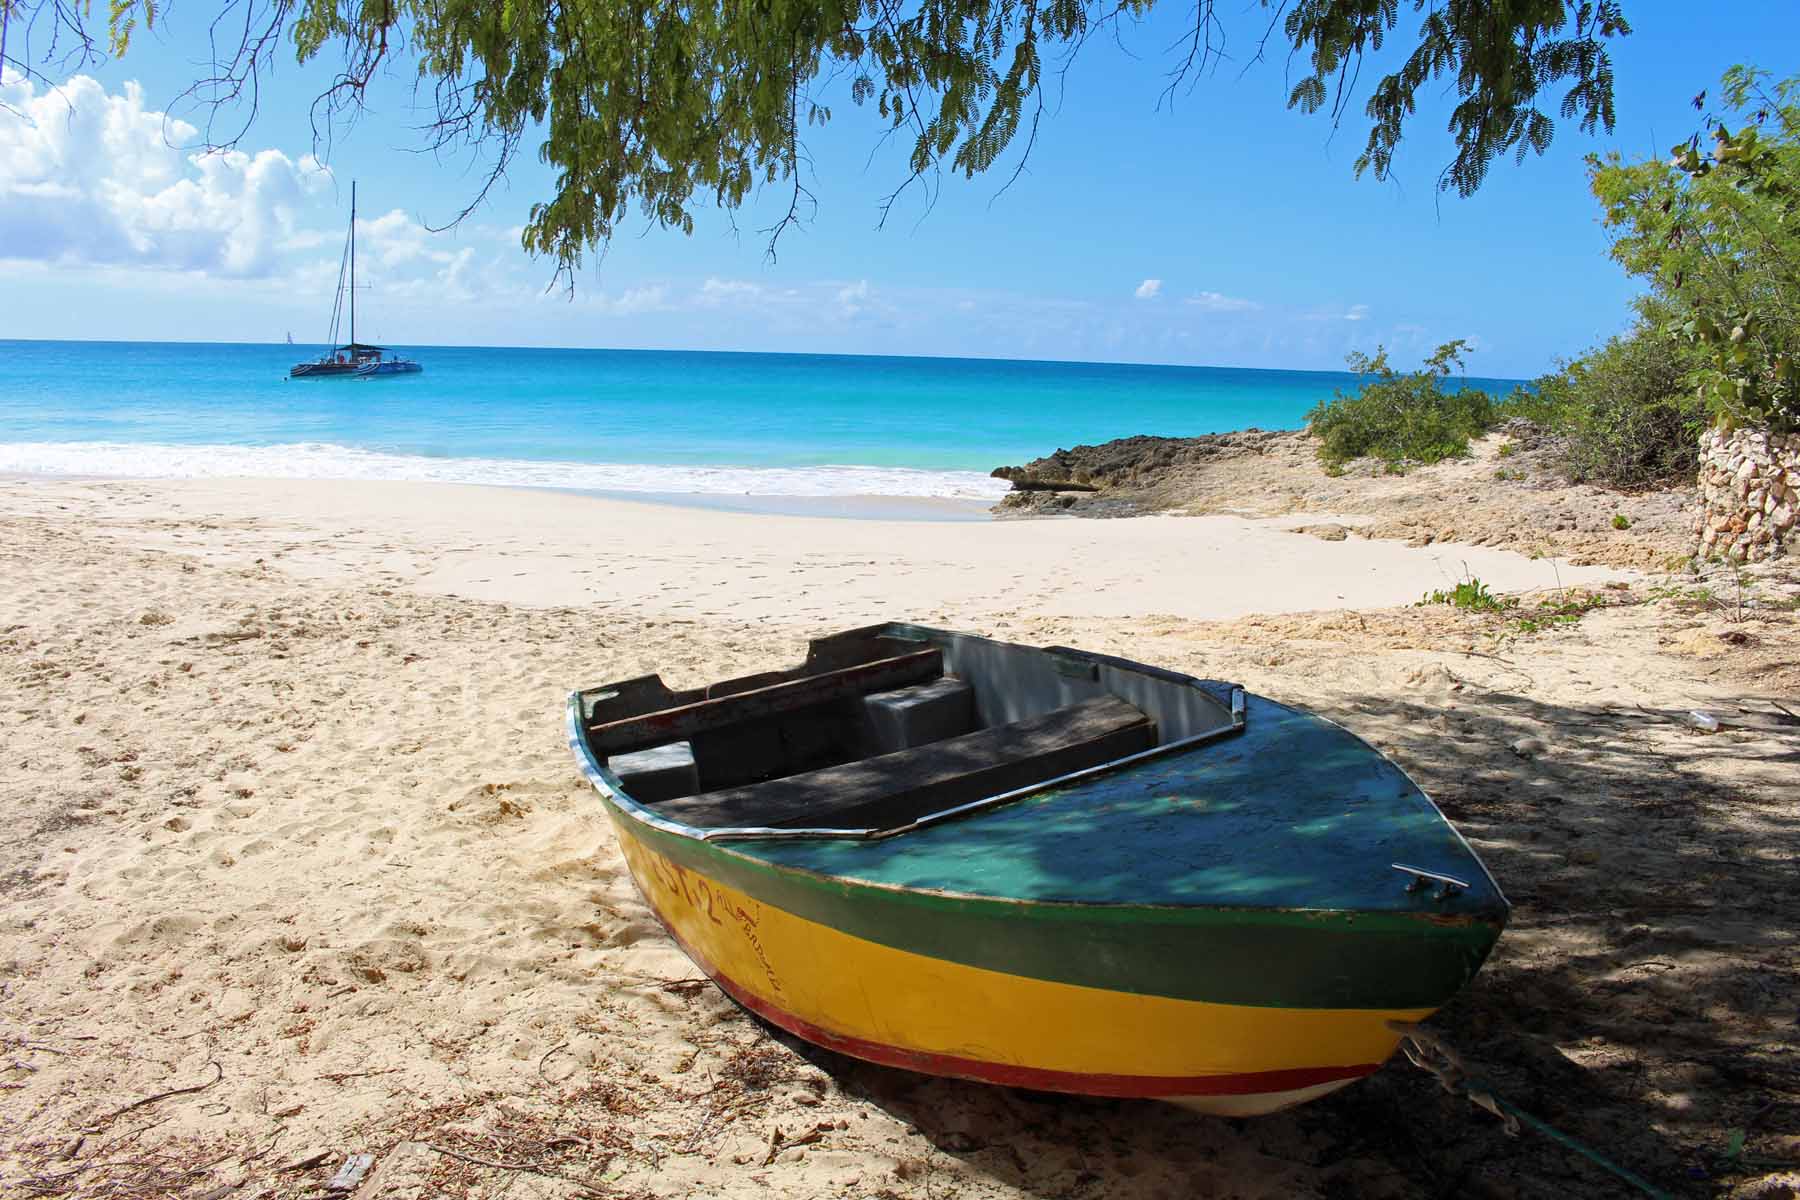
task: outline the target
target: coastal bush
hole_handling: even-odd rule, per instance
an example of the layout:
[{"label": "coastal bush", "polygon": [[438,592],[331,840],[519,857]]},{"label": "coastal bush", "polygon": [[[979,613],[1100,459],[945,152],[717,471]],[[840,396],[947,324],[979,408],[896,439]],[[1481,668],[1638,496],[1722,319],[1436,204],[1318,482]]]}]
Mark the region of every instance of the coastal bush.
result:
[{"label": "coastal bush", "polygon": [[1496,596],[1483,581],[1472,575],[1448,590],[1440,589],[1425,594],[1417,606],[1442,604],[1473,612],[1499,612],[1516,605],[1517,601],[1513,598]]},{"label": "coastal bush", "polygon": [[1558,463],[1570,480],[1632,489],[1692,478],[1697,470],[1698,434],[1707,422],[1706,404],[1690,383],[1700,360],[1691,348],[1659,332],[1654,305],[1645,321],[1630,333],[1613,339],[1536,381],[1533,389],[1507,399],[1506,414],[1524,416],[1565,439]]},{"label": "coastal bush", "polygon": [[[1703,150],[1700,131],[1672,149],[1670,159],[1627,164],[1617,154],[1589,159],[1592,189],[1603,205],[1603,223],[1614,235],[1612,255],[1627,271],[1648,281],[1664,315],[1657,332],[1697,351],[1691,379],[1721,424],[1766,426],[1779,430],[1800,429],[1800,75],[1772,85],[1767,74],[1741,65],[1725,73],[1721,90],[1727,117],[1708,116],[1703,125],[1711,148]],[[1705,92],[1694,99],[1696,109],[1705,106]]]},{"label": "coastal bush", "polygon": [[1371,356],[1353,352],[1348,358],[1352,371],[1366,380],[1354,396],[1338,392],[1332,400],[1320,402],[1308,415],[1308,429],[1319,441],[1318,455],[1331,468],[1365,456],[1375,456],[1396,472],[1402,460],[1428,464],[1467,454],[1469,440],[1490,430],[1497,418],[1496,400],[1487,392],[1466,386],[1449,391],[1444,384],[1453,368],[1461,370],[1467,343],[1462,338],[1439,346],[1420,370],[1403,376],[1391,368],[1384,347]]}]

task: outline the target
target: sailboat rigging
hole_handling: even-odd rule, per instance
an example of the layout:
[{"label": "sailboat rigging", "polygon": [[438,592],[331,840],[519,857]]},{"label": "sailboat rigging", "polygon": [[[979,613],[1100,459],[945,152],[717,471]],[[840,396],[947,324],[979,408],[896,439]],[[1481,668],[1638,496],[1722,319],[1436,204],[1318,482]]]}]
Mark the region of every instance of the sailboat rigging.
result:
[{"label": "sailboat rigging", "polygon": [[[356,185],[353,180],[349,229],[344,253],[340,261],[340,270],[327,342],[333,347],[316,360],[295,364],[290,371],[291,378],[372,378],[392,375],[418,373],[423,370],[419,363],[394,353],[384,347],[357,342],[355,327],[355,265]],[[346,295],[348,299],[348,341],[338,344],[340,323],[346,309]]]}]

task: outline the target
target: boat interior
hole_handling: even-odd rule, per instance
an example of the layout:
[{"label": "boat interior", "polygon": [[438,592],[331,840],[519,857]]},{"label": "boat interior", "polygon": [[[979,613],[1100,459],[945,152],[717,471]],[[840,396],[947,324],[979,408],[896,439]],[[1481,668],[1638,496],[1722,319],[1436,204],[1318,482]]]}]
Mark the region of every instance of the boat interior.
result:
[{"label": "boat interior", "polygon": [[1113,658],[1060,648],[1038,649],[908,625],[889,623],[814,640],[803,665],[674,692],[653,674],[577,693],[574,703],[589,758],[614,778],[627,799],[663,819],[698,829],[869,831],[906,827],[939,813],[1029,789],[1158,749],[1243,728],[1242,694],[1230,687]]}]

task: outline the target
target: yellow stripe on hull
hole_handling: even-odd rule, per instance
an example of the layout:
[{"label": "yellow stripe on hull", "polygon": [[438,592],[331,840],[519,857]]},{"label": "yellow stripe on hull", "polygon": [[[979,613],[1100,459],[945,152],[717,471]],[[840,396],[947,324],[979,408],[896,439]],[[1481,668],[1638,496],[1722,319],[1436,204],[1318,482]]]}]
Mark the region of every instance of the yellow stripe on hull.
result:
[{"label": "yellow stripe on hull", "polygon": [[[789,913],[675,863],[636,837],[631,821],[615,821],[627,861],[640,890],[700,966],[751,1008],[810,1037],[801,1025],[825,1032],[824,1044],[875,1059],[932,1070],[931,1059],[1001,1067],[940,1072],[1010,1082],[1007,1067],[1064,1076],[1167,1080],[1169,1087],[1138,1092],[1100,1089],[1102,1094],[1154,1094],[1221,1111],[1264,1111],[1308,1098],[1372,1070],[1394,1051],[1399,1038],[1385,1023],[1421,1021],[1432,1009],[1294,1009],[1202,1002],[1067,984],[974,967],[885,946]],[[1185,1092],[1177,1081],[1204,1082],[1219,1079],[1223,1106]],[[1269,1087],[1230,1087],[1228,1077],[1271,1074]],[[1299,1076],[1327,1069],[1343,1069],[1338,1079],[1313,1081]],[[892,1048],[902,1056],[864,1053],[855,1044]]]}]

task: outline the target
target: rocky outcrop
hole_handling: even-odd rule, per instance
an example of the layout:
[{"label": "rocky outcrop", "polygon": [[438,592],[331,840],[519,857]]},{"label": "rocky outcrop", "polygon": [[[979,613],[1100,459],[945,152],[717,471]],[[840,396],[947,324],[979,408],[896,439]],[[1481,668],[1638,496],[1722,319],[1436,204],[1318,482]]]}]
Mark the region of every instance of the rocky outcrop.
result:
[{"label": "rocky outcrop", "polygon": [[1780,554],[1800,537],[1800,434],[1781,435],[1759,430],[1740,429],[1728,432],[1708,431],[1701,438],[1700,503],[1695,528],[1702,558],[1718,557],[1740,562],[1758,562]]},{"label": "rocky outcrop", "polygon": [[991,472],[991,477],[1006,480],[1013,484],[1013,491],[1084,492],[1094,492],[1100,490],[1096,484],[1059,478],[1033,475],[1027,467],[1000,467]]},{"label": "rocky outcrop", "polygon": [[1154,510],[1168,503],[1170,491],[1181,477],[1222,458],[1261,453],[1271,440],[1295,435],[1251,429],[1189,438],[1138,436],[1060,450],[1020,466],[1000,467],[991,472],[992,477],[1010,481],[1014,489],[1000,502],[1000,511],[1026,514],[1070,512],[1086,516],[1119,516]]},{"label": "rocky outcrop", "polygon": [[1348,537],[1398,540],[1417,546],[1448,542],[1510,549],[1529,556],[1658,571],[1695,550],[1695,486],[1625,491],[1569,482],[1560,470],[1561,443],[1522,421],[1476,441],[1469,456],[1395,473],[1377,459],[1363,459],[1329,470],[1318,459],[1318,444],[1306,431],[1245,432],[1184,439],[1141,437],[1066,450],[994,473],[1018,484],[993,511],[1001,518],[1063,517],[1108,518],[1162,513],[1189,516],[1222,515],[1240,519],[1304,517],[1269,526],[1273,537],[1293,536],[1285,530],[1326,540]]}]

